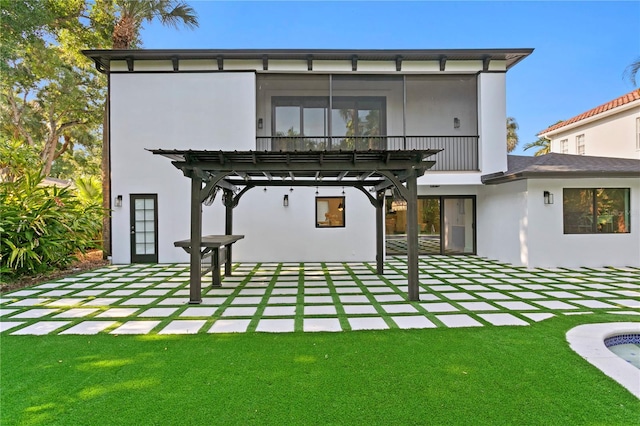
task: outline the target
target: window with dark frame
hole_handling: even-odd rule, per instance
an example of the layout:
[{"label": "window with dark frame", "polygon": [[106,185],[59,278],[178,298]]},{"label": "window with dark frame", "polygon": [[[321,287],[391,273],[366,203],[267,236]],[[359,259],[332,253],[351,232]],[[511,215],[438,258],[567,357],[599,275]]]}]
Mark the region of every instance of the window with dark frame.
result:
[{"label": "window with dark frame", "polygon": [[563,216],[564,234],[624,233],[630,233],[630,188],[564,188],[563,193]]},{"label": "window with dark frame", "polygon": [[331,114],[331,133],[329,127],[329,98],[316,96],[273,96],[272,101],[273,114],[272,131],[274,138],[272,150],[288,150],[328,149],[333,144],[333,148],[362,150],[373,149],[386,149],[386,98],[382,97],[358,96],[354,97],[336,96],[332,99],[333,104]]},{"label": "window with dark frame", "polygon": [[345,197],[316,197],[316,207],[315,211],[316,217],[315,221],[316,223],[316,228],[332,228],[345,227]]}]

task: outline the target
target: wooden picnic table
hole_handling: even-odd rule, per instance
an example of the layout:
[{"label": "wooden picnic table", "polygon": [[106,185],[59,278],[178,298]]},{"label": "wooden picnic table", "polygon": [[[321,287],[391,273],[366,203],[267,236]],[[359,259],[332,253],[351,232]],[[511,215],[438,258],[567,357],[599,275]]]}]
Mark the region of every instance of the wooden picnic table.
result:
[{"label": "wooden picnic table", "polygon": [[[200,245],[201,249],[201,255],[202,259],[211,256],[211,264],[202,273],[203,275],[212,270],[212,287],[221,287],[220,267],[222,263],[225,263],[225,276],[232,276],[231,265],[231,245],[246,236],[243,235],[208,235],[202,237]],[[186,239],[174,242],[174,246],[183,248],[189,254],[192,246],[190,239]]]}]

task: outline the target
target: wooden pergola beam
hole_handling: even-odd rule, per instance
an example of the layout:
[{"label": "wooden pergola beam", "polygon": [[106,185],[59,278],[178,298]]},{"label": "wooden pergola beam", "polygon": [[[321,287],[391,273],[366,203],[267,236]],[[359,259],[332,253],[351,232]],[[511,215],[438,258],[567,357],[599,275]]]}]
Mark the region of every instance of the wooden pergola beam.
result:
[{"label": "wooden pergola beam", "polygon": [[[173,165],[191,179],[191,247],[200,247],[202,235],[202,204],[204,193],[215,187],[224,188],[223,201],[225,205],[225,234],[231,235],[233,230],[233,209],[242,195],[255,186],[351,186],[363,192],[376,209],[376,272],[382,274],[384,270],[384,203],[385,189],[394,186],[407,201],[408,297],[410,301],[419,301],[418,246],[418,225],[417,178],[435,163],[424,160],[440,150],[412,151],[393,151],[338,153],[330,152],[304,153],[284,156],[280,153],[250,153],[225,152],[152,150],[153,154],[162,155],[173,160]],[[200,250],[193,248],[190,252],[190,303],[201,303]],[[232,265],[230,251],[224,271],[229,272]],[[245,178],[242,182],[227,177],[233,174]],[[373,186],[375,197],[368,192],[365,186]],[[344,178],[350,173],[357,175],[356,180]],[[236,196],[232,195],[239,187],[244,187]],[[203,178],[207,178],[206,188],[202,188]],[[254,178],[262,175],[262,181]],[[283,177],[291,177],[288,182]]]}]

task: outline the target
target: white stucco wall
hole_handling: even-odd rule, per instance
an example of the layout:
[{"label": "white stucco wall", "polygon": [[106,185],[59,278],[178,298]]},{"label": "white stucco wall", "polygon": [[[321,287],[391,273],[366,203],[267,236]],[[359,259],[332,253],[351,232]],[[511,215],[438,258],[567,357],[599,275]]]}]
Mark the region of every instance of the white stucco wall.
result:
[{"label": "white stucco wall", "polygon": [[550,136],[552,152],[562,153],[561,140],[567,139],[568,154],[577,154],[576,136],[584,134],[585,140],[585,151],[584,155],[608,157],[640,159],[640,151],[637,146],[637,121],[640,116],[640,101],[635,107],[624,109],[618,112],[610,114],[602,114],[601,118],[580,122],[574,125],[559,129]]},{"label": "white stucco wall", "polygon": [[[374,261],[376,248],[375,239],[375,209],[360,191],[350,188],[345,188],[345,228],[315,228],[315,188],[294,187],[293,192],[287,187],[269,187],[266,192],[260,187],[251,190],[243,197],[234,211],[234,233],[242,234],[246,237],[234,246],[234,259],[245,261],[277,261],[290,262],[313,261],[339,262],[346,261]],[[343,196],[341,187],[326,188],[319,187],[319,197]],[[283,198],[284,194],[289,194],[289,207],[283,207]]]},{"label": "white stucco wall", "polygon": [[527,204],[526,181],[516,181],[499,185],[492,185],[479,188],[477,200],[477,255],[507,262],[520,266],[528,264],[528,235],[530,227],[527,215]]},{"label": "white stucco wall", "polygon": [[[528,181],[529,241],[529,267],[549,267],[558,266],[567,267],[640,266],[640,179],[635,178],[621,179],[592,179],[533,179]],[[631,188],[631,201],[630,233],[602,234],[563,234],[563,188]],[[554,194],[554,205],[544,205],[543,194],[545,190]]]},{"label": "white stucco wall", "polygon": [[506,73],[481,73],[478,77],[478,129],[480,138],[479,142],[480,174],[489,174],[507,170],[506,133]]},{"label": "white stucco wall", "polygon": [[[188,262],[188,256],[183,250],[175,248],[172,242],[189,237],[190,199],[190,181],[165,158],[153,155],[144,148],[231,150],[255,150],[256,85],[254,73],[211,73],[173,74],[114,74],[111,78],[111,130],[112,196],[123,195],[123,206],[113,210],[113,263],[130,263],[130,241],[129,194],[158,194],[159,262]],[[245,194],[234,212],[234,233],[247,236],[234,246],[234,259],[240,261],[375,261],[375,210],[364,195],[357,190],[345,188],[346,224],[344,228],[319,229],[315,227],[315,188],[296,188],[292,192],[284,188],[255,188]],[[219,195],[213,206],[203,206],[203,234],[224,234],[224,212]],[[342,188],[319,188],[319,196],[342,196]],[[289,194],[289,207],[283,207],[283,194]]]},{"label": "white stucco wall", "polygon": [[[511,263],[518,266],[535,267],[567,267],[640,266],[640,179],[537,179],[523,180],[497,185],[486,186],[479,190],[477,211],[478,217],[478,255]],[[563,188],[608,188],[631,188],[631,201],[630,234],[563,234]],[[550,191],[554,196],[554,204],[544,205],[543,191]]]},{"label": "white stucco wall", "polygon": [[[255,73],[202,73],[130,74],[111,74],[111,107],[110,111],[112,184],[112,197],[123,195],[123,207],[114,207],[112,215],[112,259],[114,263],[130,263],[130,239],[129,194],[158,194],[159,262],[186,261],[186,255],[172,246],[174,241],[187,238],[189,234],[189,211],[190,181],[165,158],[153,155],[144,148],[183,149],[208,149],[247,150],[255,147]],[[210,209],[215,210],[214,206],[204,208],[203,227],[207,232],[222,232],[224,228],[223,208],[218,205],[221,217],[205,213]]]}]

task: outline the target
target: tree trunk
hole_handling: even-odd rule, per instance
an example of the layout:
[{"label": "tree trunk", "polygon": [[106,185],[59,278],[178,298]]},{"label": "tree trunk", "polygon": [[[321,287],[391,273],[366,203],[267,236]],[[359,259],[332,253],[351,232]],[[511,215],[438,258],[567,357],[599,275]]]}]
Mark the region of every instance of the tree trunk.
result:
[{"label": "tree trunk", "polygon": [[110,171],[110,156],[109,133],[108,98],[106,99],[103,120],[102,163],[101,161],[102,177],[102,188],[103,206],[104,210],[102,231],[103,241],[103,259],[107,259],[111,254],[111,204]]},{"label": "tree trunk", "polygon": [[42,152],[41,157],[43,164],[42,175],[45,177],[49,176],[54,158],[56,149],[57,141],[57,134],[54,132],[53,134],[49,134],[46,141]]}]

